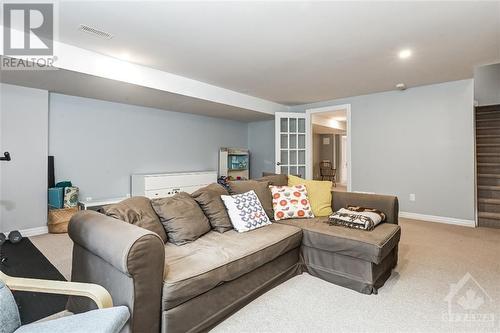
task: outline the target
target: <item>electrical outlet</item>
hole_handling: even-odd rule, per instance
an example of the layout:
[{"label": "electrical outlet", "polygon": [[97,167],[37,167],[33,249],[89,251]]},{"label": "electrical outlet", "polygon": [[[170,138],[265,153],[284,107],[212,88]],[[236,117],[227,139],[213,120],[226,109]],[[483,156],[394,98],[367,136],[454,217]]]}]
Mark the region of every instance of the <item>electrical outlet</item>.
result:
[{"label": "electrical outlet", "polygon": [[416,197],[415,194],[411,193],[410,195],[409,193],[409,200],[413,202],[416,201]]}]

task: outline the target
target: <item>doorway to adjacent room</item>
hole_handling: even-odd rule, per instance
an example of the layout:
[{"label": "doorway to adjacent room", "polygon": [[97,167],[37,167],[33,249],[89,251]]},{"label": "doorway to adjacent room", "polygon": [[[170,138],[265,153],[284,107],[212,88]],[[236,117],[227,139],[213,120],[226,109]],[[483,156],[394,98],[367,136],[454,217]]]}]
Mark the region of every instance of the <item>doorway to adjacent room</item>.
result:
[{"label": "doorway to adjacent room", "polygon": [[328,180],[332,180],[338,189],[351,189],[351,167],[350,158],[351,154],[350,147],[350,104],[341,105],[310,109],[306,111],[306,123],[307,127],[306,148],[307,153],[306,162],[306,177],[309,179]]}]

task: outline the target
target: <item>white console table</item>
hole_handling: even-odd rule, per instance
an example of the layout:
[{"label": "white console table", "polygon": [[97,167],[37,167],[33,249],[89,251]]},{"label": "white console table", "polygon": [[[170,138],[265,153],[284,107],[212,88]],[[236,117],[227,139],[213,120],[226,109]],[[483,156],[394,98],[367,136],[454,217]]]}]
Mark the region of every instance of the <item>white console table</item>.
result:
[{"label": "white console table", "polygon": [[116,198],[112,198],[96,199],[80,201],[79,206],[81,210],[96,210],[101,207],[106,205],[113,204],[120,202],[128,198],[129,197],[118,197]]}]

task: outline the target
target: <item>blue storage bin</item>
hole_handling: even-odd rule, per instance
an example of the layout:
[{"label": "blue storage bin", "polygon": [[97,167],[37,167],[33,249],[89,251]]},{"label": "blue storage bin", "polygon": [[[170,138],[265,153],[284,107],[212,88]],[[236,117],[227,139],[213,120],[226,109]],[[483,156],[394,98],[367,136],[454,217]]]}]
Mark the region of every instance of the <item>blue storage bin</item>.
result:
[{"label": "blue storage bin", "polygon": [[50,209],[59,209],[63,208],[64,200],[64,188],[60,187],[56,187],[52,188],[48,188],[48,204]]}]

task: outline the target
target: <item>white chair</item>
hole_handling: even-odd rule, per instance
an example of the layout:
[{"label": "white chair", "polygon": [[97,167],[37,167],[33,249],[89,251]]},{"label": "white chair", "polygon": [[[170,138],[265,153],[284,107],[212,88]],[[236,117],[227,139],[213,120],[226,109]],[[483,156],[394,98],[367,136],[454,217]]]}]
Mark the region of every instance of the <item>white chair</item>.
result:
[{"label": "white chair", "polygon": [[[112,333],[119,332],[123,327],[129,318],[130,314],[128,308],[124,306],[113,307],[112,300],[109,292],[101,286],[93,284],[62,281],[57,281],[34,279],[12,277],[0,272],[0,333],[26,333],[30,332],[43,333],[64,333],[68,332],[77,333],[97,332],[108,333]],[[79,314],[66,316],[57,319],[37,322],[21,326],[19,312],[11,290],[80,296],[91,298],[96,304],[98,309]]]}]

